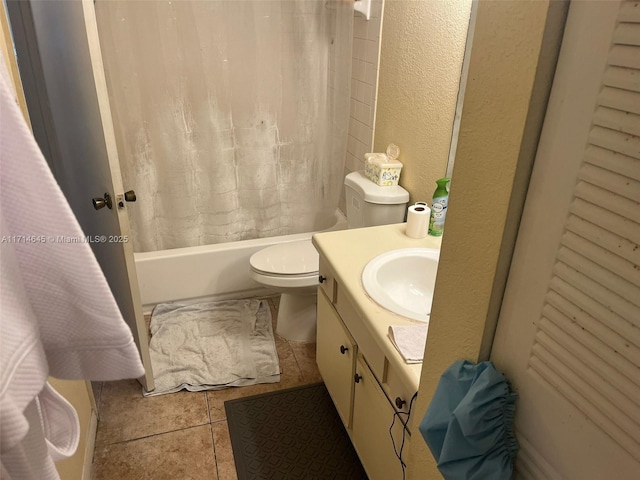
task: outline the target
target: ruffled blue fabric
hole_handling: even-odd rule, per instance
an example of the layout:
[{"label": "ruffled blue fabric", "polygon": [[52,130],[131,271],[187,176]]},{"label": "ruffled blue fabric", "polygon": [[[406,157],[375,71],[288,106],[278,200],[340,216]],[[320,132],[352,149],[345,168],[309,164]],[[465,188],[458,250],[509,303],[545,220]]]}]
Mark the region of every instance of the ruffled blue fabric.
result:
[{"label": "ruffled blue fabric", "polygon": [[504,375],[496,370],[492,362],[484,362],[477,364],[465,360],[456,362],[444,372],[440,380],[432,401],[419,427],[420,431],[436,460],[439,470],[446,480],[511,480],[513,473],[513,469],[518,446],[513,430],[513,418],[517,394],[513,393]]}]

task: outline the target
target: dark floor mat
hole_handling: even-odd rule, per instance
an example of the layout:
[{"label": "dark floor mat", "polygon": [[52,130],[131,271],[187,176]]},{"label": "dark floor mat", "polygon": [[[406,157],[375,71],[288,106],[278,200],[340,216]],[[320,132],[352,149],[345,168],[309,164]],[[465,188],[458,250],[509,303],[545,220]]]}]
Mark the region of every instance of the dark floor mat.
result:
[{"label": "dark floor mat", "polygon": [[367,480],[366,475],[324,384],[320,383],[287,389],[225,402],[225,407],[238,478],[242,480],[274,479],[282,480],[305,479]]}]

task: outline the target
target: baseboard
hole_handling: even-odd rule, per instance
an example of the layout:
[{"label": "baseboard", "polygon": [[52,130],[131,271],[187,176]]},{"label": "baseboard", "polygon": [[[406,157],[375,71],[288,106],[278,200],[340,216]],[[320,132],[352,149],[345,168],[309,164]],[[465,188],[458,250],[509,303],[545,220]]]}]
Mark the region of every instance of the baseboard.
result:
[{"label": "baseboard", "polygon": [[98,420],[96,411],[92,408],[88,432],[87,433],[87,437],[83,469],[82,478],[84,480],[91,480],[94,454],[95,450]]}]

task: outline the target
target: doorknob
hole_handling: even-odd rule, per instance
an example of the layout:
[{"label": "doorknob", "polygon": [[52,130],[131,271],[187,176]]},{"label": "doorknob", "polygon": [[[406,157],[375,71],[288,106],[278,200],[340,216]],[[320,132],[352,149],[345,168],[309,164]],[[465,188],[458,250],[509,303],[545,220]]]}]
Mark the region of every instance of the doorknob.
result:
[{"label": "doorknob", "polygon": [[113,205],[112,200],[110,195],[107,191],[104,195],[104,198],[97,197],[92,199],[92,204],[93,202],[94,209],[98,210],[106,206],[111,210]]}]

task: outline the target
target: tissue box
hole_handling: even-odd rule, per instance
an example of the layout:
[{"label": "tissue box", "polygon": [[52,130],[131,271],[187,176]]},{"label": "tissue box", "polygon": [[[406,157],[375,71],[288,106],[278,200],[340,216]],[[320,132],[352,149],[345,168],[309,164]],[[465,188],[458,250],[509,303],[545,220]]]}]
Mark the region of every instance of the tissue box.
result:
[{"label": "tissue box", "polygon": [[365,176],[374,183],[380,186],[393,186],[398,185],[399,180],[402,167],[402,163],[396,160],[389,159],[386,154],[371,153],[373,154],[365,154]]}]

